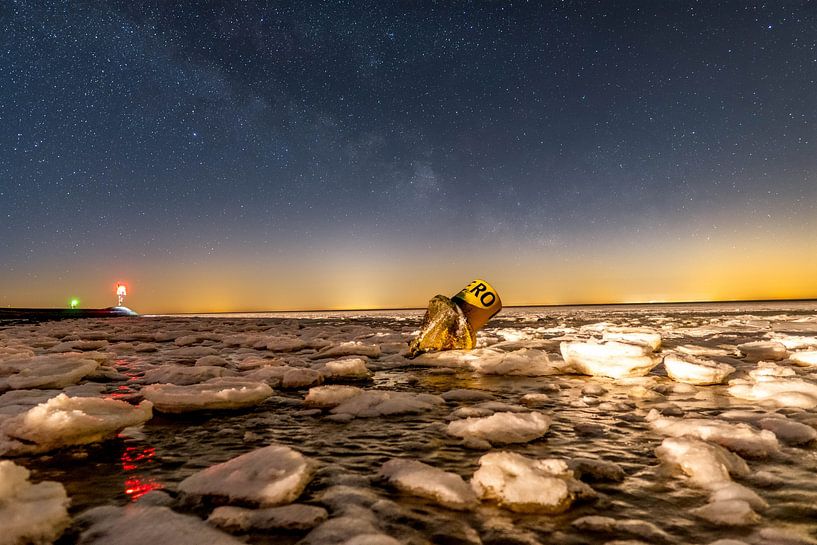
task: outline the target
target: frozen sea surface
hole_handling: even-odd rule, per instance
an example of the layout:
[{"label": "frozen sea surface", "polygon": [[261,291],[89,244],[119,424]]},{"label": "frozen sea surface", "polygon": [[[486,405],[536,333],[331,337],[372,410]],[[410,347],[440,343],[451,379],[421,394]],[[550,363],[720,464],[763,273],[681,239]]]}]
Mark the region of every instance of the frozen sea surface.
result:
[{"label": "frozen sea surface", "polygon": [[[143,535],[158,543],[450,544],[621,543],[712,544],[817,544],[817,369],[810,354],[817,350],[817,302],[536,308],[506,309],[479,334],[477,350],[405,359],[406,343],[417,333],[422,311],[400,311],[172,316],[0,324],[0,456],[29,471],[27,482],[22,469],[0,473],[0,520],[13,516],[20,535],[48,535],[34,510],[18,502],[57,501],[32,495],[38,482],[57,481],[67,493],[71,518],[59,543],[138,543]],[[670,356],[672,379],[662,362]]]}]

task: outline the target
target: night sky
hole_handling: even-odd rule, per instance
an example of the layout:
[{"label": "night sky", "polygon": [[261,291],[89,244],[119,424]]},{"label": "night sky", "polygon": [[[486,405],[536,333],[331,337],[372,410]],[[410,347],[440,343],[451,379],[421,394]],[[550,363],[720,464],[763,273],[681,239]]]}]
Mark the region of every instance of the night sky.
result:
[{"label": "night sky", "polygon": [[477,276],[493,283],[506,305],[603,302],[817,297],[817,6],[809,2],[547,2],[354,2],[174,2],[98,1],[33,2],[0,0],[0,306],[64,306],[74,296],[86,306],[110,306],[116,281],[128,282],[130,307],[143,312],[423,306],[436,293],[452,294]]}]

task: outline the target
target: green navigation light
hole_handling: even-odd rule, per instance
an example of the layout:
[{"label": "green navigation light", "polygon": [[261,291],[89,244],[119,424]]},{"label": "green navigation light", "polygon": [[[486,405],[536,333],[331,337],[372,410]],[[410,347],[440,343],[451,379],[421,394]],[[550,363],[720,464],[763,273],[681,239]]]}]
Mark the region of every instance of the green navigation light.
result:
[{"label": "green navigation light", "polygon": [[79,300],[75,298],[70,301],[70,305],[71,309],[75,309],[77,308],[79,304]]}]

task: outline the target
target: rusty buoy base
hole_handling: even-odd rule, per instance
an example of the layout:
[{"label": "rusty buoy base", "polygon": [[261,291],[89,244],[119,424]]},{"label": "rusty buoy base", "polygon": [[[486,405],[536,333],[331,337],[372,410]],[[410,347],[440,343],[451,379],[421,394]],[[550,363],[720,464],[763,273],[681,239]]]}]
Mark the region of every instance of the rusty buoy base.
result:
[{"label": "rusty buoy base", "polygon": [[409,358],[413,358],[422,353],[446,350],[469,349],[475,347],[475,334],[472,330],[462,309],[451,299],[443,295],[438,295],[430,300],[428,308],[423,318],[420,335],[409,343]]}]

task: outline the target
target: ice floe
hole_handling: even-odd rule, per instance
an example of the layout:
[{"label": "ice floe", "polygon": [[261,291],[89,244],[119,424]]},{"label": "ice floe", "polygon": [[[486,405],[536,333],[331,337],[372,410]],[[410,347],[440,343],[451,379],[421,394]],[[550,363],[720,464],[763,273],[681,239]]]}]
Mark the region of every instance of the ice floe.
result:
[{"label": "ice floe", "polygon": [[0,460],[0,543],[13,545],[20,544],[49,544],[55,541],[71,523],[67,510],[69,500],[63,485],[52,481],[45,481],[35,484],[29,481],[29,470],[8,460]]},{"label": "ice floe", "polygon": [[548,416],[539,412],[518,413],[512,412],[498,412],[489,416],[463,419],[450,422],[447,428],[447,434],[465,439],[476,439],[486,441],[492,444],[504,444],[528,442],[543,436],[548,432],[552,419]]},{"label": "ice floe", "polygon": [[152,418],[152,403],[145,400],[136,407],[120,400],[85,397],[69,397],[62,393],[25,411],[0,422],[0,431],[5,437],[0,436],[0,453],[16,454],[47,451],[67,446],[80,445],[101,441],[112,437],[126,427],[139,425]]},{"label": "ice floe", "polygon": [[225,498],[229,501],[266,507],[292,503],[297,499],[311,479],[316,468],[316,463],[292,448],[280,445],[270,445],[239,456],[226,462],[209,467],[183,480],[179,485],[179,490],[187,496],[196,498],[207,497]]},{"label": "ice floe", "polygon": [[694,484],[702,488],[718,488],[731,482],[731,476],[748,476],[749,468],[743,459],[720,446],[711,444],[696,438],[683,436],[666,438],[656,450],[656,454],[661,461],[671,467],[679,470],[688,476]]},{"label": "ice floe", "polygon": [[334,378],[355,379],[366,379],[370,377],[371,373],[367,367],[365,359],[359,358],[349,358],[326,362],[324,369],[330,377]]},{"label": "ice floe", "polygon": [[811,383],[801,379],[784,377],[759,377],[763,380],[748,381],[744,380],[732,380],[727,392],[734,397],[745,400],[760,401],[779,407],[792,407],[810,409],[817,407],[817,384]]},{"label": "ice floe", "polygon": [[215,378],[202,383],[183,386],[168,384],[154,384],[144,387],[141,392],[145,399],[151,401],[157,411],[169,413],[180,413],[193,411],[210,410],[238,409],[255,406],[269,397],[273,394],[273,390],[268,384],[236,377]]},{"label": "ice floe", "polygon": [[669,377],[678,382],[697,385],[710,385],[723,383],[729,375],[735,371],[734,367],[728,364],[719,362],[690,355],[682,355],[668,354],[663,358],[663,363]]},{"label": "ice floe", "polygon": [[657,411],[653,410],[648,417],[651,425],[657,432],[667,436],[676,437],[688,436],[715,443],[744,456],[755,458],[763,458],[779,452],[779,444],[774,433],[767,430],[757,430],[744,423],[734,423],[715,419],[693,418],[671,418],[658,416]]},{"label": "ice floe", "polygon": [[501,451],[485,454],[479,460],[479,469],[474,473],[471,484],[478,497],[482,499],[495,501],[501,506],[515,512],[538,512],[554,514],[566,511],[577,498],[592,498],[595,494],[592,489],[574,478],[566,463],[562,460],[552,459],[531,459],[516,453]]},{"label": "ice floe", "polygon": [[613,378],[638,377],[646,375],[661,362],[661,357],[653,353],[649,346],[612,341],[603,343],[595,342],[562,342],[560,347],[563,358],[572,371],[582,374]]},{"label": "ice floe", "polygon": [[789,356],[790,360],[799,366],[810,367],[817,366],[817,350],[811,350],[809,351],[803,351],[791,353]]},{"label": "ice floe", "polygon": [[177,513],[166,507],[156,506],[145,506],[136,504],[123,507],[107,506],[96,507],[81,514],[79,519],[83,526],[88,527],[80,534],[78,542],[81,545],[180,545],[239,545],[244,542],[213,528],[197,517]]},{"label": "ice floe", "polygon": [[92,372],[98,367],[99,363],[83,354],[71,353],[36,356],[30,358],[8,359],[0,362],[0,392],[5,389],[60,388],[77,383],[81,379]]},{"label": "ice floe", "polygon": [[271,507],[259,509],[253,509],[231,506],[224,506],[216,508],[207,519],[208,523],[232,532],[245,532],[249,530],[267,531],[276,529],[287,530],[307,530],[313,528],[326,521],[328,517],[327,511],[320,507],[301,504],[291,504],[278,507]]},{"label": "ice floe", "polygon": [[353,417],[367,418],[400,414],[425,412],[445,403],[441,397],[429,394],[416,394],[405,392],[382,390],[364,390],[360,394],[346,399],[332,409],[331,412],[336,415],[347,415]]},{"label": "ice floe", "polygon": [[462,509],[473,507],[478,500],[472,489],[459,475],[441,470],[416,460],[400,459],[392,459],[384,464],[379,471],[379,476],[386,479],[391,485],[404,492],[432,500],[442,505],[456,509]]},{"label": "ice floe", "polygon": [[781,343],[773,341],[753,341],[736,346],[748,361],[776,361],[784,359],[788,356],[788,351],[785,346]]}]

